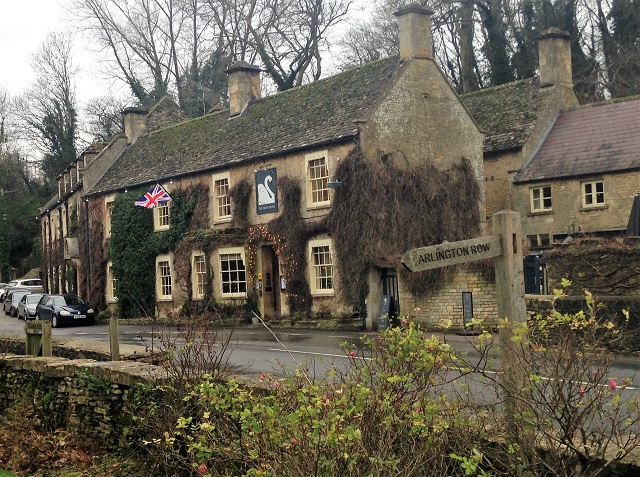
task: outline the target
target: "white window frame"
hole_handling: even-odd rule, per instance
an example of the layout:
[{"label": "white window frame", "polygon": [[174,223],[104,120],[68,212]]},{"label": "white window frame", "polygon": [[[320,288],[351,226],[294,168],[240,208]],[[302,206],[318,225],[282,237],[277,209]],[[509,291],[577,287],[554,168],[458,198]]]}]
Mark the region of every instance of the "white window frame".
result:
[{"label": "white window frame", "polygon": [[[318,151],[320,152],[305,155],[305,170],[306,198],[307,208],[316,208],[325,207],[330,205],[330,201],[329,188],[325,185],[329,180],[329,156],[328,151]],[[315,176],[313,162],[324,159],[324,166],[326,170],[326,175],[322,176]],[[318,188],[313,185],[318,182],[324,183],[324,187]],[[323,197],[316,197],[319,191]]]},{"label": "white window frame", "polygon": [[[199,251],[194,251],[191,258],[192,272],[192,295],[193,299],[203,299],[206,293],[207,279],[208,275],[206,253]],[[204,270],[198,268],[202,265],[204,265]]]},{"label": "white window frame", "polygon": [[[232,207],[231,198],[228,193],[231,188],[230,174],[227,172],[213,175],[212,178],[212,203],[214,223],[219,223],[230,222],[232,219]],[[227,180],[227,195],[218,195],[219,191],[216,183]],[[221,214],[221,209],[225,209],[225,213],[228,209],[228,213]]]},{"label": "white window frame", "polygon": [[[551,185],[546,185],[542,186],[530,187],[530,209],[532,213],[541,212],[547,212],[552,211],[552,189]],[[548,207],[544,204],[547,199],[550,203]],[[548,189],[548,196],[544,194]],[[537,192],[540,196],[536,197],[535,196]]]},{"label": "white window frame", "polygon": [[[246,297],[249,284],[248,279],[248,273],[244,247],[234,247],[232,248],[219,249],[218,254],[218,274],[219,280],[215,280],[219,282],[219,296],[222,298],[229,298]],[[232,269],[224,270],[223,263],[223,258],[233,255],[239,255],[245,269],[242,271],[238,269],[237,271],[244,274],[244,280],[240,280],[239,278],[234,279]],[[225,292],[225,286],[228,282],[232,286],[235,282],[238,286],[238,289],[242,288],[242,284],[244,284],[244,291],[233,291]]]},{"label": "white window frame", "polygon": [[153,208],[154,224],[154,231],[162,231],[170,229],[171,217],[171,201],[169,201],[163,205],[159,205]]},{"label": "white window frame", "polygon": [[[335,284],[335,265],[333,259],[333,248],[331,239],[327,238],[325,239],[318,239],[310,240],[308,244],[308,258],[310,291],[312,296],[331,296],[335,294],[334,286]],[[324,253],[328,253],[330,262],[319,263],[316,259],[320,248],[327,248]],[[322,280],[330,279],[330,287],[322,287]],[[325,269],[329,268],[329,274]]]},{"label": "white window frame", "polygon": [[105,235],[107,238],[111,238],[112,228],[112,215],[115,197],[111,196],[105,199]]},{"label": "white window frame", "polygon": [[[173,301],[173,285],[174,281],[173,276],[173,267],[171,257],[170,255],[160,255],[156,257],[156,294],[158,301]],[[167,268],[168,266],[168,275],[166,274]]]},{"label": "white window frame", "polygon": [[113,273],[113,266],[110,260],[107,265],[107,281],[106,285],[107,291],[107,303],[114,303],[118,301],[116,293],[117,281]]},{"label": "white window frame", "polygon": [[[585,181],[581,183],[582,204],[583,208],[595,208],[604,207],[606,204],[606,198],[604,184],[604,180],[600,179],[600,180]],[[597,186],[601,184],[601,192],[597,192]],[[587,197],[591,197],[591,203],[588,203]],[[587,192],[587,188],[591,187],[591,192]],[[599,201],[599,196],[601,196],[601,201]]]}]

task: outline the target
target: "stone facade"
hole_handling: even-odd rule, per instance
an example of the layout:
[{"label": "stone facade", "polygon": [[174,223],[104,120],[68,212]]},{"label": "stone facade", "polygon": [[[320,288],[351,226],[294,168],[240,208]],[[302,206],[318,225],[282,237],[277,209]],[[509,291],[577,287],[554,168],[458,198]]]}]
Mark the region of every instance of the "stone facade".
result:
[{"label": "stone facade", "polygon": [[497,323],[496,294],[496,284],[491,275],[466,266],[454,271],[453,276],[448,280],[440,284],[430,293],[425,296],[417,297],[410,301],[406,300],[402,305],[402,314],[407,315],[430,328],[440,328],[451,319],[452,330],[464,330],[462,298],[462,292],[471,292],[473,303],[473,317],[485,320],[485,324],[490,327],[495,327]]},{"label": "stone facade", "polygon": [[[640,171],[626,171],[617,173],[599,174],[588,177],[578,177],[523,184],[515,188],[515,210],[519,211],[523,217],[523,235],[528,236],[539,234],[549,235],[552,243],[556,237],[563,240],[568,234],[591,234],[601,232],[615,232],[619,234],[626,229],[635,194],[640,191]],[[584,207],[583,200],[582,183],[592,181],[604,181],[605,202],[602,206]],[[531,189],[550,186],[553,200],[552,210],[536,213],[531,211]]]}]

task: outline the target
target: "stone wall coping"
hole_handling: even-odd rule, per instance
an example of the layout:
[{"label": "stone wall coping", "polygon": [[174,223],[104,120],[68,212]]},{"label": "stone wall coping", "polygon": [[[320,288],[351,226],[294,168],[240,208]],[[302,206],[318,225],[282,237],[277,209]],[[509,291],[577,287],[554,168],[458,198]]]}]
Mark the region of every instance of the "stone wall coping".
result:
[{"label": "stone wall coping", "polygon": [[131,386],[140,382],[154,382],[166,380],[167,376],[165,371],[162,367],[149,364],[134,362],[122,361],[112,362],[114,361],[97,362],[88,363],[81,366],[82,369],[90,371],[96,376],[103,379],[108,380],[113,383],[127,386]]},{"label": "stone wall coping", "polygon": [[54,363],[60,363],[64,361],[69,361],[65,358],[49,357],[19,356],[21,355],[6,355],[0,360],[4,362],[13,370],[26,370],[45,374],[47,366]]},{"label": "stone wall coping", "polygon": [[71,360],[66,358],[52,357],[37,357],[17,355],[2,355],[0,359],[0,365],[5,365],[14,370],[22,370],[36,372],[51,377],[71,377],[79,371],[89,371],[97,377],[119,385],[130,386],[140,382],[155,382],[167,380],[166,371],[162,367],[144,363],[124,361],[108,361],[100,362],[89,359],[79,359]]}]

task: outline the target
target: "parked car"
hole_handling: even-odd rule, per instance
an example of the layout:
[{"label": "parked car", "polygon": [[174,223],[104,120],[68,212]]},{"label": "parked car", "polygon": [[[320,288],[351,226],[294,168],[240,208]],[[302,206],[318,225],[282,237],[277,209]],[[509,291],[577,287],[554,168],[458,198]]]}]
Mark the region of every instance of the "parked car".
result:
[{"label": "parked car", "polygon": [[91,324],[95,324],[95,315],[94,310],[79,297],[72,294],[60,294],[56,295],[43,295],[36,307],[36,311],[35,320],[49,320],[54,328],[64,323]]},{"label": "parked car", "polygon": [[11,288],[31,290],[34,293],[38,292],[43,294],[44,290],[40,279],[19,279],[17,280],[10,281],[4,289],[0,289],[0,302],[2,302],[9,292]]},{"label": "parked car", "polygon": [[10,292],[5,299],[3,307],[4,307],[5,314],[12,316],[17,316],[17,307],[18,303],[22,297],[32,293],[28,290],[16,290]]},{"label": "parked car", "polygon": [[18,319],[24,319],[25,321],[31,319],[35,319],[36,307],[43,295],[44,294],[37,293],[33,294],[27,294],[22,297],[18,304],[18,311],[17,315]]}]

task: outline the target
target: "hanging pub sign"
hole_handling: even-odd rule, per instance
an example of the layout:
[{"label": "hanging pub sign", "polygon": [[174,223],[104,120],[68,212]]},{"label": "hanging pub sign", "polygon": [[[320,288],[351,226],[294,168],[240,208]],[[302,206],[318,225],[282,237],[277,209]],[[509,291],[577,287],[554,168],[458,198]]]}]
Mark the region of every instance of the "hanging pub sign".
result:
[{"label": "hanging pub sign", "polygon": [[256,194],[257,214],[262,214],[274,212],[277,212],[278,208],[277,191],[277,183],[276,168],[272,168],[265,170],[259,170],[255,172],[256,190]]}]

